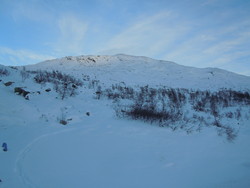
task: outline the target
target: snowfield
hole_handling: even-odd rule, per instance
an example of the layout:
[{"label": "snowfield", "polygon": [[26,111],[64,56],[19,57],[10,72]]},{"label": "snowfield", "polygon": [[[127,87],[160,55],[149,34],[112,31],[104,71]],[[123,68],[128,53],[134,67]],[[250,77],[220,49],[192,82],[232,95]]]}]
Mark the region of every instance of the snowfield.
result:
[{"label": "snowfield", "polygon": [[[100,100],[94,99],[95,90],[85,84],[77,89],[77,95],[61,100],[51,83],[39,84],[34,82],[32,72],[24,79],[20,73],[21,67],[15,69],[8,67],[0,66],[0,69],[6,69],[11,74],[0,76],[0,145],[5,141],[8,145],[8,152],[0,151],[0,187],[7,188],[76,188],[80,187],[99,188],[164,188],[168,187],[175,188],[183,187],[198,188],[245,188],[250,187],[250,119],[244,118],[237,120],[228,120],[228,124],[239,123],[238,136],[232,141],[228,141],[224,136],[219,136],[214,126],[203,127],[201,131],[195,131],[188,134],[180,129],[173,131],[165,127],[161,127],[141,121],[134,121],[130,119],[121,119],[116,116],[113,107],[115,102],[104,98]],[[180,66],[174,63],[159,61],[143,57],[134,57],[123,55],[115,56],[90,56],[70,57],[49,61],[26,67],[26,70],[57,70],[72,74],[80,79],[84,75],[89,75],[92,79],[99,80],[102,87],[123,82],[132,86],[148,84],[156,87],[162,85],[169,87],[178,87],[215,90],[224,87],[245,91],[250,91],[250,78],[221,70],[217,69],[199,69]],[[31,92],[28,101],[13,92],[15,87],[20,87]],[[250,113],[249,106],[240,108],[244,117]],[[64,126],[58,122],[64,118],[68,123]],[[8,86],[3,85],[10,81],[15,82]],[[49,92],[45,92],[49,88],[53,89]]]}]

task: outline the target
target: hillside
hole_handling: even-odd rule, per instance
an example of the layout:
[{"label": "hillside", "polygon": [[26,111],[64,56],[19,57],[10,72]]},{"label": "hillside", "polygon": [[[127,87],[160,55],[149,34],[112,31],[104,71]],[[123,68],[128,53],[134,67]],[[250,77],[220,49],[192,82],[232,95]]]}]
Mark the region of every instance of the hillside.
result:
[{"label": "hillside", "polygon": [[0,144],[6,143],[8,147],[7,151],[0,150],[0,187],[7,188],[17,187],[22,188],[89,187],[93,188],[112,187],[126,188],[153,187],[159,188],[172,187],[190,187],[194,188],[205,187],[230,187],[234,188],[250,186],[250,153],[249,149],[250,129],[250,77],[240,75],[218,69],[210,68],[202,69],[181,66],[172,62],[154,60],[146,57],[138,57],[123,55],[113,56],[90,56],[68,57],[47,61],[24,67],[8,67],[0,65]]},{"label": "hillside", "polygon": [[208,89],[213,90],[217,90],[223,88],[231,88],[235,90],[250,90],[250,77],[241,75],[215,68],[204,68],[204,69],[182,66],[172,62],[151,59],[146,57],[122,55],[117,55],[113,56],[88,56],[66,57],[59,59],[51,60],[27,67],[27,69],[35,70],[39,69],[44,70],[58,70],[74,74],[80,76],[84,74],[101,81],[107,85],[122,82],[126,83],[128,85],[144,85],[157,86],[161,85],[173,88],[190,88],[204,90]]}]

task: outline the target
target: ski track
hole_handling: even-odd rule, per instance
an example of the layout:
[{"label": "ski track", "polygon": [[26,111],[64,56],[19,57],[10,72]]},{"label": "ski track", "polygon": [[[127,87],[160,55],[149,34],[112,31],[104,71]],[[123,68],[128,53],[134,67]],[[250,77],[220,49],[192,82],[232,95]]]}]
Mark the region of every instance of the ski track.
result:
[{"label": "ski track", "polygon": [[14,172],[17,173],[18,173],[18,175],[21,180],[26,187],[33,188],[39,188],[39,186],[35,184],[26,176],[24,171],[23,170],[22,162],[25,158],[27,154],[31,151],[33,145],[34,145],[41,140],[47,137],[55,135],[62,134],[68,132],[74,131],[81,128],[76,127],[78,128],[72,128],[65,130],[56,131],[52,133],[47,133],[40,136],[31,141],[24,149],[20,151],[16,158]]}]

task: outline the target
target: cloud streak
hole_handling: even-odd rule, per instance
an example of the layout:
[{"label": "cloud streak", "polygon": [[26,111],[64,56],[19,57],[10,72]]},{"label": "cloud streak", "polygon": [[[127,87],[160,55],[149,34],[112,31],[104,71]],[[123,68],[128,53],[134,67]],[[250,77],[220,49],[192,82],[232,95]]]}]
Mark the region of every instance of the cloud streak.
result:
[{"label": "cloud streak", "polygon": [[[248,27],[244,21],[242,23],[238,23],[229,27],[231,28],[224,28],[217,31],[216,29],[208,31],[202,31],[203,34],[196,37],[190,38],[180,45],[178,49],[173,49],[173,51],[169,53],[166,53],[165,58],[176,59],[175,61],[184,63],[184,64],[201,67],[205,67],[209,66],[225,68],[224,67],[225,64],[236,63],[241,57],[241,59],[250,55],[248,48],[250,43],[250,36],[249,32],[247,28],[250,28],[250,23]],[[233,30],[235,32],[229,32]],[[245,29],[238,29],[243,28]]]},{"label": "cloud streak", "polygon": [[87,31],[88,27],[87,23],[84,22],[76,17],[72,15],[64,15],[64,16],[60,18],[58,22],[59,36],[54,46],[55,51],[59,53],[60,54],[74,54],[72,55],[84,53],[83,52],[85,35]]},{"label": "cloud streak", "polygon": [[[54,57],[53,56],[40,54],[30,51],[26,50],[14,50],[9,48],[3,47],[0,46],[0,55],[1,57],[5,56],[7,57],[6,59],[2,58],[1,61],[4,61],[9,60],[13,63],[10,65],[19,65],[30,64],[39,62],[50,59],[54,59]],[[6,64],[9,62],[0,62],[0,64]]]},{"label": "cloud streak", "polygon": [[[85,40],[85,35],[88,29],[88,25],[86,21],[82,19],[79,15],[69,10],[61,11],[63,4],[68,5],[70,1],[64,0],[58,2],[53,0],[49,1],[43,0],[39,1],[35,0],[26,0],[18,1],[14,0],[10,2],[5,0],[3,0],[7,5],[10,10],[6,13],[11,16],[15,23],[19,25],[25,23],[25,24],[29,23],[28,27],[21,32],[28,31],[25,33],[31,33],[32,29],[37,33],[37,38],[35,38],[36,41],[40,40],[39,43],[49,49],[43,51],[50,51],[50,54],[57,57],[69,55],[79,55],[83,53],[84,46]],[[18,54],[27,55],[27,59],[32,59],[31,54],[31,50],[24,49],[18,50],[12,50],[6,46],[6,48],[2,47],[2,52],[6,51],[5,56],[12,54],[20,59],[22,57]],[[30,25],[34,25],[38,26],[38,28],[31,28]],[[40,39],[39,35],[40,35],[45,39]],[[41,29],[45,31],[44,33],[41,33]],[[36,48],[41,48],[40,46],[36,46]],[[52,57],[49,54],[48,57]],[[27,40],[30,41],[29,37]],[[18,51],[20,53],[15,53]]]},{"label": "cloud streak", "polygon": [[171,45],[183,35],[188,32],[190,28],[186,24],[181,25],[173,24],[171,20],[174,19],[175,15],[169,11],[165,11],[154,15],[145,17],[143,19],[139,19],[121,32],[117,34],[109,41],[107,45],[102,47],[102,48],[106,49],[101,52],[104,53],[127,53],[136,55],[140,55],[155,56],[161,53],[168,48],[171,48]]},{"label": "cloud streak", "polygon": [[9,2],[7,3],[8,5],[9,13],[13,19],[17,22],[21,21],[26,20],[37,22],[46,22],[50,21],[54,19],[53,12],[52,14],[53,11],[51,7],[46,1],[26,0],[15,0],[9,1],[7,0],[3,0],[3,2]]}]

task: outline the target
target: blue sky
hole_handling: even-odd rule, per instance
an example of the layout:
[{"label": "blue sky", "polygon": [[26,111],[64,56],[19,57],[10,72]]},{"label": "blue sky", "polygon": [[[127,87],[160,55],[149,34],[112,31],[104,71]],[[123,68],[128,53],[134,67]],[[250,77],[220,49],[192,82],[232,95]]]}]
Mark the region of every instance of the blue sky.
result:
[{"label": "blue sky", "polygon": [[111,55],[120,53],[152,57],[152,58],[173,61],[179,64],[198,67],[216,67],[250,76],[250,0],[135,0],[23,0],[0,0],[0,64],[9,65],[21,65],[34,63],[49,59],[71,55]]}]

